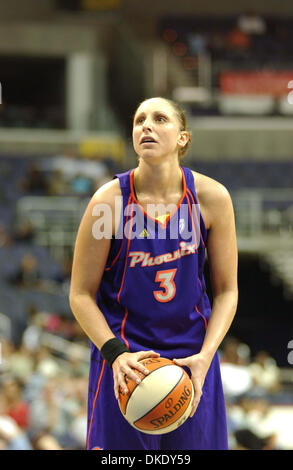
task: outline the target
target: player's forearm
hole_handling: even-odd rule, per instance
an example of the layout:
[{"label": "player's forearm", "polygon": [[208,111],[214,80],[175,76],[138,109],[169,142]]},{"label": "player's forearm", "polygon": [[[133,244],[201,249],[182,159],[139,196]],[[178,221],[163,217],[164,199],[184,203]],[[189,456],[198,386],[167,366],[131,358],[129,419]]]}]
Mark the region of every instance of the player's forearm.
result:
[{"label": "player's forearm", "polygon": [[230,327],[236,312],[238,300],[238,291],[233,290],[231,291],[227,291],[215,296],[211,313],[204,341],[202,346],[201,353],[211,360],[216,352],[219,346],[224,338]]},{"label": "player's forearm", "polygon": [[88,294],[74,294],[70,296],[70,304],[73,314],[83,330],[92,342],[96,345],[100,350],[104,343],[115,336],[109,327],[107,322],[104,316],[98,307],[94,299]]}]

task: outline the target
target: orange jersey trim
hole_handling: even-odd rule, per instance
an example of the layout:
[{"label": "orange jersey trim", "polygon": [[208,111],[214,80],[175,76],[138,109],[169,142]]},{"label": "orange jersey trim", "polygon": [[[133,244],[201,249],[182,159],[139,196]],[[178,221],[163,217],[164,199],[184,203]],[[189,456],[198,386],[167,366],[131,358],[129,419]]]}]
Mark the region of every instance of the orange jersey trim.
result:
[{"label": "orange jersey trim", "polygon": [[[198,219],[197,213],[195,210],[195,215],[197,220],[198,226],[200,230],[200,234],[202,242],[204,246],[205,247],[206,247],[202,236],[200,225],[200,221]],[[194,205],[196,205],[193,195],[189,189],[187,187],[187,191],[190,196],[192,199]],[[192,219],[193,221],[193,218]]]},{"label": "orange jersey trim", "polygon": [[129,349],[129,344],[125,337],[125,333],[124,332],[125,328],[125,324],[128,316],[128,309],[126,309],[126,312],[121,325],[121,337],[125,343],[128,349]]},{"label": "orange jersey trim", "polygon": [[201,316],[204,321],[205,327],[206,330],[207,328],[207,321],[205,317],[199,310],[196,305],[195,308],[195,309],[200,316]]}]

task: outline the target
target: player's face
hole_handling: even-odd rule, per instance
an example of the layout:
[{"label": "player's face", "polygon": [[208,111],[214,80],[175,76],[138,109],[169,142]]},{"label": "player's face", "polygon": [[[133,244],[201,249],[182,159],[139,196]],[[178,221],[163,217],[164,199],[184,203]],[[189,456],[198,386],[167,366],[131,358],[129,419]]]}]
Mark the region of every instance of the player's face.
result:
[{"label": "player's face", "polygon": [[181,141],[180,122],[173,108],[169,103],[162,99],[155,98],[143,102],[138,108],[134,118],[133,127],[133,143],[136,154],[143,158],[156,158],[168,155],[178,156],[178,149]]}]

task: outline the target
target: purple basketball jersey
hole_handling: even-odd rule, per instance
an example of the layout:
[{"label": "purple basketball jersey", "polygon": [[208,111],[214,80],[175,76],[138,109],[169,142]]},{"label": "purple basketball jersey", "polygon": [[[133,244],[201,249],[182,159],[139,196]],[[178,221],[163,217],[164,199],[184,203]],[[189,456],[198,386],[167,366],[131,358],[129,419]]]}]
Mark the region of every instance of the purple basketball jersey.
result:
[{"label": "purple basketball jersey", "polygon": [[[123,208],[119,230],[112,242],[106,266],[97,296],[97,304],[104,315],[113,333],[127,345],[131,352],[151,349],[170,359],[186,357],[200,352],[209,318],[211,307],[205,288],[204,272],[205,248],[208,234],[201,216],[195,191],[193,174],[188,168],[180,167],[182,172],[183,192],[179,204],[171,209],[165,223],[159,222],[146,213],[136,198],[133,182],[134,169],[122,174],[114,175],[119,178],[123,201]],[[103,360],[97,348],[92,343],[89,385],[88,421],[88,434],[87,445],[89,449],[99,447],[105,449],[183,449],[178,442],[182,438],[187,449],[227,448],[225,409],[217,354],[215,355],[205,381],[201,402],[193,418],[187,421],[177,430],[162,436],[149,436],[133,429],[121,415],[113,391],[113,375],[111,370]],[[117,422],[119,429],[126,427],[125,433],[115,436],[112,421]],[[211,411],[207,410],[206,395]],[[106,425],[109,420],[111,429]],[[205,425],[204,437],[202,431]]]}]

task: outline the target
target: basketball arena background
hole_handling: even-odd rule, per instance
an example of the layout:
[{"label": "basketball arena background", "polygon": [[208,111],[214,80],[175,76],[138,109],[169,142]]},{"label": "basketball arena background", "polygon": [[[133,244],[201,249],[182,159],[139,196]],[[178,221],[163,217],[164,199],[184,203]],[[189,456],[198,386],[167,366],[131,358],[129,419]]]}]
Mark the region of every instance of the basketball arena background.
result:
[{"label": "basketball arena background", "polygon": [[227,407],[230,449],[293,449],[292,421],[293,413],[293,231],[293,7],[292,2],[249,0],[212,2],[187,0],[146,1],[126,0],[2,0],[0,4],[0,329],[1,346],[0,382],[0,449],[85,449],[87,378],[89,362],[89,343],[70,311],[68,297],[73,246],[80,218],[92,193],[115,173],[136,166],[136,158],[131,145],[131,118],[137,104],[146,97],[161,96],[176,99],[186,110],[192,135],[192,145],[182,164],[218,180],[230,190],[235,210],[239,253],[239,306],[232,326],[220,349],[222,375]]}]

